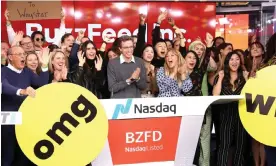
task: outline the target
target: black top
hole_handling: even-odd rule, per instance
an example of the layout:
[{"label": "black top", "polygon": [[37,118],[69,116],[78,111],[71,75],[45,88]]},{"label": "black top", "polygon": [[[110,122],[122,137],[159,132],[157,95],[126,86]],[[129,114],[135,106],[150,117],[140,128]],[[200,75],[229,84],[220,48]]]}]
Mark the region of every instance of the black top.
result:
[{"label": "black top", "polygon": [[[244,79],[240,79],[238,82],[238,86],[234,89],[236,90],[233,90],[222,82],[221,94],[219,95],[240,95],[241,92],[246,82]],[[214,82],[214,87],[217,84],[219,76],[216,76]]]},{"label": "black top", "polygon": [[204,58],[200,67],[193,70],[193,71],[190,75],[191,80],[192,78],[193,87],[190,91],[184,94],[186,96],[201,96],[203,95],[201,90],[202,86],[202,82],[205,74],[207,70],[208,65],[210,60],[210,56],[211,48],[207,48],[206,51]]}]

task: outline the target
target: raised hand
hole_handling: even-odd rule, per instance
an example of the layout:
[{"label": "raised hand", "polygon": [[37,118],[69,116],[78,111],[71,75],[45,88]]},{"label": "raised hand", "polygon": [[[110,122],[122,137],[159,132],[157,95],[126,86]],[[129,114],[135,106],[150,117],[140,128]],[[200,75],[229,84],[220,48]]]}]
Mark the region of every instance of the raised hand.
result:
[{"label": "raised hand", "polygon": [[248,80],[249,72],[245,71],[243,71],[243,76],[245,80]]},{"label": "raised hand", "polygon": [[139,14],[140,24],[143,25],[145,24],[146,20],[146,15],[142,14]]},{"label": "raised hand", "polygon": [[178,73],[181,74],[181,79],[184,80],[185,80],[188,74],[188,71],[186,62],[184,60],[184,63],[180,66],[178,68]]},{"label": "raised hand", "polygon": [[256,72],[253,71],[251,72],[249,77],[254,78],[256,78]]},{"label": "raised hand", "polygon": [[55,70],[54,73],[54,78],[52,82],[58,82],[62,80],[62,73],[59,71]]},{"label": "raised hand", "polygon": [[84,32],[82,30],[78,32],[78,36],[76,40],[80,42],[81,40],[84,36]]},{"label": "raised hand", "polygon": [[161,24],[162,21],[166,19],[167,15],[167,10],[164,11],[159,14],[157,23]]},{"label": "raised hand", "polygon": [[15,41],[18,42],[22,41],[23,39],[24,32],[22,31],[18,31],[20,32],[16,32],[16,34],[14,38]]},{"label": "raised hand", "polygon": [[178,28],[176,28],[175,31],[176,35],[180,37],[178,38],[183,38],[183,35],[180,29]]},{"label": "raised hand", "polygon": [[107,43],[112,43],[113,41],[110,35],[104,35],[103,37],[103,41]]},{"label": "raised hand", "polygon": [[6,20],[7,21],[9,21],[9,15],[10,17],[9,12],[9,10],[7,8],[5,11],[5,15],[4,13]]},{"label": "raised hand", "polygon": [[222,80],[224,77],[224,71],[222,69],[221,72],[220,70],[218,74],[219,76],[219,80]]},{"label": "raised hand", "polygon": [[38,55],[39,62],[41,63],[43,68],[46,68],[48,65],[50,56],[49,55],[50,50],[47,46],[46,48],[43,48]]},{"label": "raised hand", "polygon": [[131,78],[134,79],[138,79],[140,75],[140,70],[141,72],[140,68],[136,68],[136,69],[132,74]]},{"label": "raised hand", "polygon": [[65,14],[63,9],[61,9],[61,13],[60,17],[61,15],[61,20],[64,21],[65,21]]},{"label": "raised hand", "polygon": [[168,19],[168,23],[173,27],[175,24],[175,22],[173,18],[169,17]]},{"label": "raised hand", "polygon": [[98,55],[98,57],[96,54],[96,58],[97,58],[95,62],[95,67],[97,71],[100,71],[102,67],[103,61],[102,57],[100,56],[102,55]]},{"label": "raised hand", "polygon": [[84,56],[84,52],[80,51],[79,51],[77,55],[78,57],[79,62],[79,66],[83,66],[86,60],[86,58]]},{"label": "raised hand", "polygon": [[178,73],[182,74],[186,74],[187,68],[186,62],[184,60],[184,63],[180,66],[178,68]]},{"label": "raised hand", "polygon": [[194,40],[197,41],[202,41],[200,37],[199,36]]},{"label": "raised hand", "polygon": [[209,33],[207,31],[206,35],[206,39],[205,42],[208,48],[209,46],[209,48],[212,47],[213,43],[213,36]]},{"label": "raised hand", "polygon": [[68,70],[66,66],[64,65],[61,72],[61,76],[62,80],[66,80],[67,78]]}]

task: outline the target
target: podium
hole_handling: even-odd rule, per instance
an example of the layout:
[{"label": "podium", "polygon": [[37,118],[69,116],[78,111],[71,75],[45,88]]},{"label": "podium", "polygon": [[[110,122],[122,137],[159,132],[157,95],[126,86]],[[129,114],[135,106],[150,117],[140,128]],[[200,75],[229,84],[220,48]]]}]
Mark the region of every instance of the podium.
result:
[{"label": "podium", "polygon": [[194,97],[180,97],[156,98],[115,99],[101,100],[101,102],[104,107],[109,120],[109,133],[108,140],[104,148],[100,154],[92,163],[93,166],[114,166],[112,165],[122,166],[192,166],[201,128],[206,110],[211,104],[224,104],[237,101],[244,99],[244,96],[196,96]]}]

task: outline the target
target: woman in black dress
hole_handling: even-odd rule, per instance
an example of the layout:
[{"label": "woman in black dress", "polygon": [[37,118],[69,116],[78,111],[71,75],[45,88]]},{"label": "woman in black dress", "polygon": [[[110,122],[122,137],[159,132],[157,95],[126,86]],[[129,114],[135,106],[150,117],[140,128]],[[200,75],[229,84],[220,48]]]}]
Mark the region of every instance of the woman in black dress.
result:
[{"label": "woman in black dress", "polygon": [[[243,166],[245,162],[245,154],[246,146],[247,134],[240,120],[238,110],[238,102],[232,102],[227,104],[223,104],[220,106],[219,115],[220,115],[219,122],[219,131],[220,135],[219,136],[220,142],[217,153],[217,166],[227,166],[229,161],[229,152],[232,145],[234,145],[235,151],[233,157],[233,163],[229,165],[239,166]],[[221,95],[240,95],[242,89],[245,84],[248,77],[248,72],[242,70],[241,63],[241,57],[237,52],[233,51],[228,54],[225,59],[224,66],[224,70],[220,71],[214,82],[213,94],[214,96]]]},{"label": "woman in black dress", "polygon": [[[193,83],[193,88],[189,91],[183,94],[186,96],[203,96],[202,89],[202,84],[205,73],[206,74],[209,63],[211,67],[212,66],[216,66],[215,61],[213,64],[208,62],[210,62],[210,54],[212,46],[213,38],[208,32],[206,35],[206,39],[207,49],[203,51],[203,55],[201,55],[201,59],[199,58],[199,54],[192,50],[188,51],[186,55],[184,55],[185,60],[187,65],[187,68]],[[209,166],[210,164],[210,152],[211,122],[211,111],[208,109],[205,114],[204,118],[204,122],[203,122],[200,135],[199,148],[197,150],[195,159],[194,164],[199,165]]]}]

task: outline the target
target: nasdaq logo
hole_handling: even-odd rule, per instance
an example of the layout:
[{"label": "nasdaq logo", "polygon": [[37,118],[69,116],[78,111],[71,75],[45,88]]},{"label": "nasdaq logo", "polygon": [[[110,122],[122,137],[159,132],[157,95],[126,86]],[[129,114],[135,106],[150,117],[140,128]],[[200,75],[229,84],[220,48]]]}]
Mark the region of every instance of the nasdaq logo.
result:
[{"label": "nasdaq logo", "polygon": [[127,114],[129,113],[132,102],[132,99],[127,99],[126,103],[125,105],[121,104],[117,104],[114,111],[112,118],[113,119],[117,119],[120,113],[123,114]]}]

